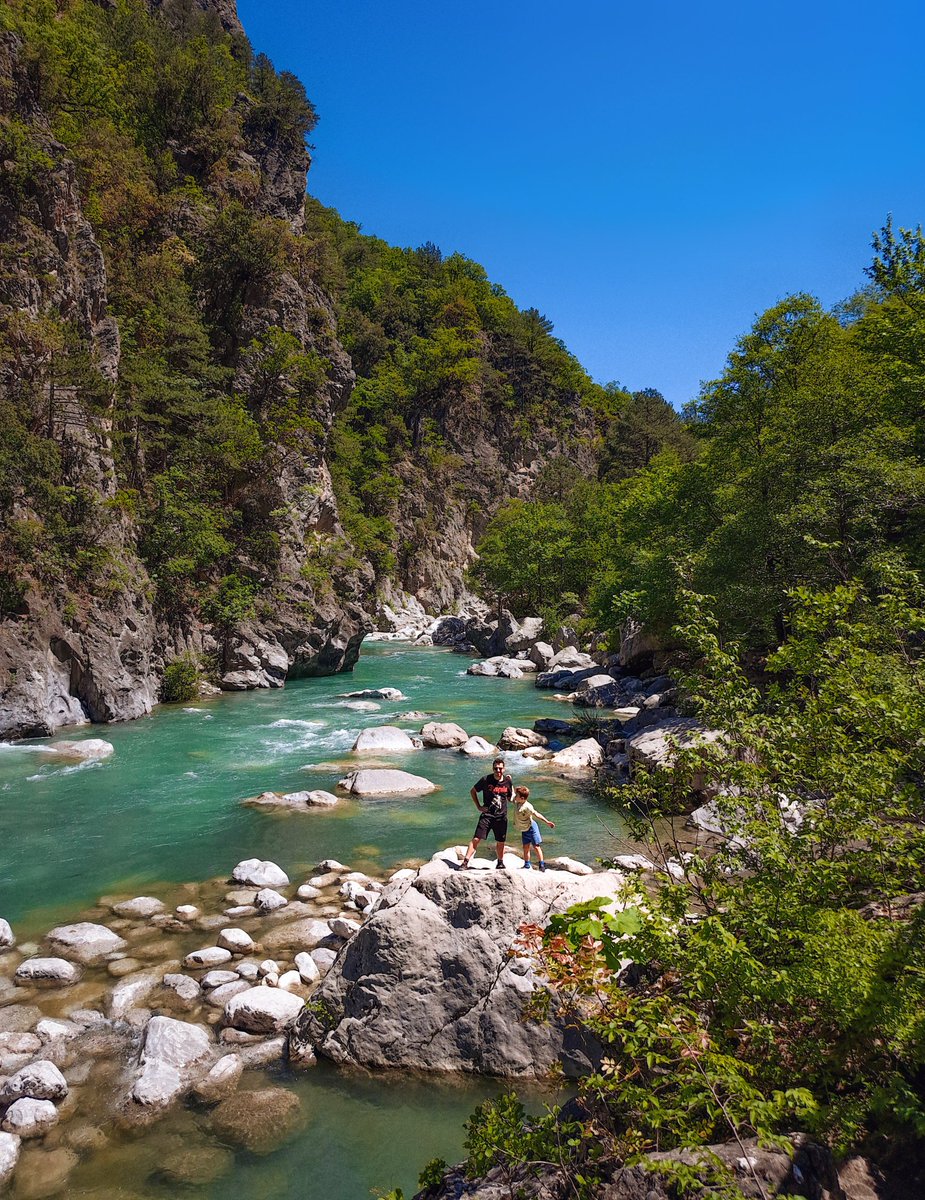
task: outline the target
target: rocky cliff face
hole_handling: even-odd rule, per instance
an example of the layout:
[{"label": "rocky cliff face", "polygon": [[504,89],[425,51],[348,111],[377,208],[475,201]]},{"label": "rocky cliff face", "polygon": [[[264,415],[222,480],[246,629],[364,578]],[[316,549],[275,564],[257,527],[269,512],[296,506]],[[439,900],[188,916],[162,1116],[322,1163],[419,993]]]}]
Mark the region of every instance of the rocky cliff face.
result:
[{"label": "rocky cliff face", "polygon": [[[50,165],[30,188],[15,192],[11,183],[0,194],[0,239],[6,249],[4,273],[0,282],[0,316],[19,322],[19,359],[2,363],[0,389],[8,397],[28,376],[48,435],[60,448],[61,483],[84,494],[92,510],[87,517],[99,543],[121,562],[128,585],[113,594],[93,596],[81,614],[67,610],[64,593],[32,584],[25,593],[21,611],[0,624],[0,735],[32,736],[50,733],[57,727],[89,719],[100,721],[135,717],[149,711],[155,698],[153,615],[148,597],[148,577],[135,552],[131,527],[110,505],[117,486],[112,452],[110,404],[120,361],[119,330],[107,314],[107,277],[102,252],[80,204],[74,166],[51,135],[22,68],[17,40],[8,34],[0,42],[0,75],[8,108],[27,124]],[[54,351],[40,342],[41,323],[51,312],[72,323],[88,349],[97,392],[93,407],[78,386],[56,382]],[[27,494],[15,496],[8,518],[25,535],[37,518]]]},{"label": "rocky cliff face", "polygon": [[[0,321],[17,351],[0,364],[0,399],[30,408],[32,424],[57,450],[55,485],[77,491],[88,508],[82,521],[113,567],[106,587],[93,586],[77,597],[59,581],[30,570],[28,536],[43,526],[28,483],[14,488],[1,524],[21,549],[15,605],[6,605],[0,625],[0,736],[41,736],[74,722],[130,719],[151,711],[165,664],[182,652],[211,658],[226,688],[281,686],[289,674],[328,673],[352,667],[370,622],[362,606],[371,575],[361,563],[342,573],[335,587],[312,588],[299,575],[313,534],[340,535],[336,502],[321,449],[307,455],[303,447],[275,447],[254,488],[254,504],[273,516],[279,541],[279,566],[274,601],[248,621],[220,631],[181,611],[157,615],[152,606],[153,584],[138,553],[138,529],[115,500],[118,484],[112,441],[112,401],[120,369],[120,329],[108,312],[108,282],[103,250],[82,205],[75,166],[53,135],[23,64],[19,40],[8,34],[0,44],[0,80],[5,114],[27,131],[31,147],[46,168],[19,182],[10,173],[0,192],[0,233],[5,249],[0,289]],[[301,279],[289,271],[245,297],[239,339],[244,344],[274,326],[291,334],[305,351],[323,346],[328,372],[319,390],[318,419],[325,430],[355,381],[351,363],[337,340],[331,303],[306,273]],[[243,140],[239,153],[242,167],[260,182],[252,206],[300,231],[308,155],[259,139]],[[47,323],[72,329],[86,361],[83,378],[62,383],[55,359],[76,351],[50,348],[41,335]],[[199,8],[216,11],[225,30],[240,33],[233,2],[201,0]],[[234,383],[245,394],[252,385],[246,365],[237,365]],[[176,160],[191,168],[189,148],[175,146]]]}]

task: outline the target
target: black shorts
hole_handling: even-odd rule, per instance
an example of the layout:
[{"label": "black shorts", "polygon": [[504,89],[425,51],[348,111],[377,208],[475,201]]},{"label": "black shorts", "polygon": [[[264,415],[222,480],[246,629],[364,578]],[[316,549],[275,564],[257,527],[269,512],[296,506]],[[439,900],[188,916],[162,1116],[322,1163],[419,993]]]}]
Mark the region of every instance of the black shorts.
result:
[{"label": "black shorts", "polygon": [[507,816],[493,816],[487,813],[482,813],[479,818],[474,837],[480,839],[486,838],[489,832],[493,832],[496,842],[506,842],[507,838],[508,822]]}]

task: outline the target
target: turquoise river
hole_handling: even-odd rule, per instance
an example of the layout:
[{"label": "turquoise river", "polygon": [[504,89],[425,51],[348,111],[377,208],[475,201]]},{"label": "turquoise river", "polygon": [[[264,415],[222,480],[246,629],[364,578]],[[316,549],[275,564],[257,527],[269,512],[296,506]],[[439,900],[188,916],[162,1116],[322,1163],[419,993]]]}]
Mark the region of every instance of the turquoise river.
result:
[{"label": "turquoise river", "polygon": [[[530,677],[515,681],[466,676],[467,659],[440,649],[377,641],[366,644],[353,674],[291,682],[282,690],[232,694],[185,705],[160,706],[151,717],[130,723],[62,732],[62,737],[105,737],[116,749],[110,758],[94,765],[53,766],[33,743],[0,744],[0,915],[11,921],[21,941],[75,916],[104,893],[164,895],[178,883],[227,875],[243,857],[271,858],[299,883],[327,856],[378,875],[430,856],[441,847],[469,840],[477,816],[467,791],[490,762],[446,750],[417,751],[394,763],[438,783],[438,791],[420,799],[343,800],[336,809],[291,813],[243,807],[241,800],[266,790],[335,789],[336,781],[360,762],[350,749],[360,729],[392,723],[414,732],[422,722],[400,717],[408,711],[434,713],[494,742],[506,725],[530,726],[537,717],[571,715],[571,710],[534,686]],[[298,1077],[278,1073],[279,1079],[299,1092],[309,1119],[303,1134],[268,1158],[237,1157],[233,1176],[185,1194],[241,1200],[359,1200],[398,1185],[412,1196],[418,1171],[431,1156],[461,1157],[464,1120],[478,1101],[501,1090],[497,1081],[347,1075],[324,1066]],[[544,842],[548,856],[565,854],[588,861],[623,850],[618,817],[604,802],[509,752],[508,771],[530,785],[537,807],[557,823]],[[157,1137],[152,1134],[98,1156],[75,1174],[66,1196],[159,1197],[171,1194],[156,1182]],[[398,687],[406,698],[357,712],[343,696],[346,690]]]}]

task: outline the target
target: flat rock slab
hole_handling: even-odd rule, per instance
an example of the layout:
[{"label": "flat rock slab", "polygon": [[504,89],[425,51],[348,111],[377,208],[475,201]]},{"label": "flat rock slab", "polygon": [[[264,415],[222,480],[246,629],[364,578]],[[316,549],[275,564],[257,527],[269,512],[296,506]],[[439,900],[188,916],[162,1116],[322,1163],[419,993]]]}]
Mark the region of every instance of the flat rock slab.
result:
[{"label": "flat rock slab", "polygon": [[130,900],[119,902],[112,906],[112,911],[121,917],[146,919],[163,912],[165,908],[164,903],[155,897],[137,897]]},{"label": "flat rock slab", "polygon": [[[545,925],[551,914],[597,896],[615,897],[625,877],[617,872],[600,872],[584,878],[561,872],[474,870],[460,873],[446,855],[437,857],[411,877],[389,883],[375,912],[343,949],[312,997],[316,1003],[301,1013],[289,1037],[297,1055],[307,1047],[336,1062],[372,1068],[470,1071],[503,1076],[547,1075],[558,1062],[572,1075],[588,1070],[598,1052],[592,1039],[558,1021],[533,1023],[523,1021],[525,1005],[540,983],[534,976],[532,963],[509,954],[523,922]],[[328,1014],[322,1023],[316,1012]]]},{"label": "flat rock slab", "polygon": [[422,777],[398,770],[382,769],[365,769],[353,772],[339,781],[338,787],[353,795],[382,797],[387,796],[418,796],[428,794],[438,789],[437,785]]},{"label": "flat rock slab", "polygon": [[301,997],[279,988],[256,986],[243,991],[231,998],[225,1007],[224,1016],[225,1024],[249,1033],[268,1034],[280,1033],[289,1026],[303,1009],[305,1003]]},{"label": "flat rock slab", "polygon": [[79,922],[73,924],[60,926],[53,929],[46,935],[45,942],[53,952],[63,958],[86,965],[93,965],[105,962],[108,956],[124,949],[127,945],[126,941],[113,931],[105,926],[89,922]]},{"label": "flat rock slab", "polygon": [[25,960],[15,971],[14,982],[21,986],[30,986],[40,988],[53,988],[74,985],[81,979],[81,970],[77,965],[62,958],[54,957],[36,957]]},{"label": "flat rock slab", "polygon": [[295,950],[310,950],[317,946],[331,935],[331,928],[327,921],[316,917],[309,917],[280,925],[266,934],[262,940],[262,945],[267,952],[275,954],[282,951]]}]

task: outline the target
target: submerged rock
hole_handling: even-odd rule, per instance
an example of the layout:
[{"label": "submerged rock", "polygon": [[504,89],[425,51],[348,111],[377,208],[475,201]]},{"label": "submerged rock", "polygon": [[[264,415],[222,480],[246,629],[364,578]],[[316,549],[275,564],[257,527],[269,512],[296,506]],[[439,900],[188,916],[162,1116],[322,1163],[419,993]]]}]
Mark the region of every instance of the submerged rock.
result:
[{"label": "submerged rock", "polygon": [[255,1154],[268,1154],[280,1145],[297,1130],[301,1122],[301,1103],[296,1095],[282,1088],[267,1088],[254,1091],[240,1092],[219,1103],[211,1116],[210,1129],[216,1137]]},{"label": "submerged rock", "polygon": [[163,912],[165,908],[164,903],[155,897],[137,897],[133,899],[117,903],[112,906],[114,912],[120,917],[145,919]]},{"label": "submerged rock", "polygon": [[53,757],[76,762],[101,760],[110,756],[114,753],[114,746],[106,740],[93,738],[78,741],[62,740],[41,748],[42,752]]}]

